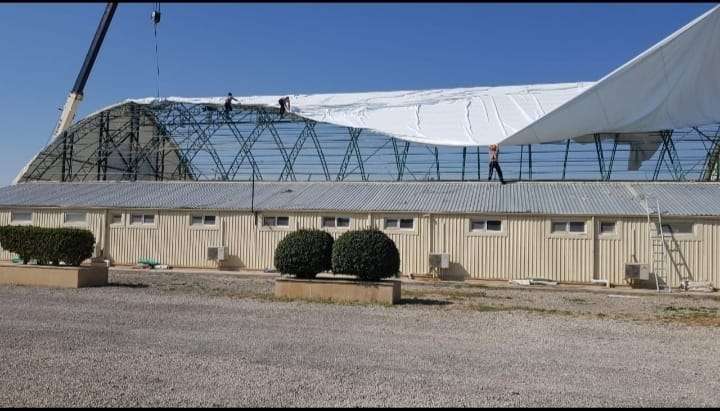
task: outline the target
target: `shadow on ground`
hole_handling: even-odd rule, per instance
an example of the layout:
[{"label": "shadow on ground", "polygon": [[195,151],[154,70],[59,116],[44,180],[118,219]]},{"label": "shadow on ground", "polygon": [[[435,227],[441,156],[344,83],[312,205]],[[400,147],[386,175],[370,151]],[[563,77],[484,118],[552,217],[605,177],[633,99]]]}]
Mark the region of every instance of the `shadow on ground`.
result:
[{"label": "shadow on ground", "polygon": [[148,284],[132,283],[108,283],[107,286],[112,287],[135,288],[148,288]]},{"label": "shadow on ground", "polygon": [[440,305],[449,305],[453,303],[445,300],[438,300],[422,298],[401,298],[400,303],[398,304],[405,305],[427,305],[431,306]]}]

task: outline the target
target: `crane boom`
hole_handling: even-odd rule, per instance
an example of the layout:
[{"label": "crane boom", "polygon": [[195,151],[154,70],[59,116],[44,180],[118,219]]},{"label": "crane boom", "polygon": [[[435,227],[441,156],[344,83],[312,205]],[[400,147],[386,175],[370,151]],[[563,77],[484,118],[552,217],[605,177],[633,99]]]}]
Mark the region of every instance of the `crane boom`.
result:
[{"label": "crane boom", "polygon": [[59,119],[51,138],[54,138],[59,134],[69,127],[74,119],[79,102],[82,100],[85,86],[95,61],[114,14],[117,7],[117,2],[109,2],[106,7],[80,71],[66,101]]}]

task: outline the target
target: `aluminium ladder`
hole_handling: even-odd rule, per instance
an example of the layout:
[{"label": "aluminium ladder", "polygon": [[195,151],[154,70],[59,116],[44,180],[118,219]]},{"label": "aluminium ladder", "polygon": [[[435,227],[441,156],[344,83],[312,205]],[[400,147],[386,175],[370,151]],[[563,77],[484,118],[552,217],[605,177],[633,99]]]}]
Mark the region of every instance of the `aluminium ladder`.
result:
[{"label": "aluminium ladder", "polygon": [[[652,262],[652,271],[655,278],[656,286],[657,291],[671,292],[671,288],[665,266],[668,247],[662,221],[662,217],[659,205],[659,201],[656,200],[656,218],[654,222],[649,207],[646,206],[649,231],[649,239]],[[659,287],[661,279],[663,283],[663,288]]]}]

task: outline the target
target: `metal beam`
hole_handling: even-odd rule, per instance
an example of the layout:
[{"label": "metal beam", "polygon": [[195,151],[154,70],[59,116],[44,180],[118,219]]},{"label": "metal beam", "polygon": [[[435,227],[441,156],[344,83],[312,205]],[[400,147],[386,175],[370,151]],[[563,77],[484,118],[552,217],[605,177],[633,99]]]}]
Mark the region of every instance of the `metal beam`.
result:
[{"label": "metal beam", "polygon": [[566,174],[568,157],[570,144],[571,139],[567,139],[566,141],[564,157],[562,172],[562,176],[561,179],[564,180],[566,179]]}]

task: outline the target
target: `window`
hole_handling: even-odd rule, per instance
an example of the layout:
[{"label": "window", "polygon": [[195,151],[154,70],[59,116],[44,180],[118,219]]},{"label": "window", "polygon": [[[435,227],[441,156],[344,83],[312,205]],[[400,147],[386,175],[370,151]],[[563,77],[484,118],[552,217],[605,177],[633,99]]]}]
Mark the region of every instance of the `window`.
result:
[{"label": "window", "polygon": [[614,222],[600,222],[599,230],[600,234],[614,234],[616,231],[616,223]]},{"label": "window", "polygon": [[216,215],[191,215],[191,226],[214,226],[216,223]]},{"label": "window", "polygon": [[585,233],[585,222],[581,221],[555,221],[551,223],[551,233]]},{"label": "window", "polygon": [[502,232],[502,222],[499,220],[491,220],[472,219],[470,222],[470,231],[479,232]]},{"label": "window", "polygon": [[69,211],[64,213],[64,222],[67,224],[85,224],[86,222],[86,213],[84,212],[73,211]]},{"label": "window", "polygon": [[384,221],[384,229],[403,229],[410,230],[414,228],[414,218],[386,218]]},{"label": "window", "polygon": [[283,227],[288,227],[289,225],[289,217],[285,216],[273,216],[271,217],[263,217],[263,224],[261,225],[268,227],[278,226]]},{"label": "window", "polygon": [[689,222],[672,222],[670,223],[663,223],[662,229],[664,234],[668,235],[679,234],[694,234],[693,227],[693,223]]},{"label": "window", "polygon": [[28,211],[11,211],[11,224],[32,224],[32,212]]},{"label": "window", "polygon": [[329,228],[346,228],[350,226],[350,217],[332,217],[324,216],[321,223],[322,227]]},{"label": "window", "polygon": [[153,225],[155,222],[155,215],[151,213],[131,213],[130,218],[130,225]]},{"label": "window", "polygon": [[110,217],[110,224],[113,225],[122,225],[123,222],[122,215],[121,213],[112,213]]}]

